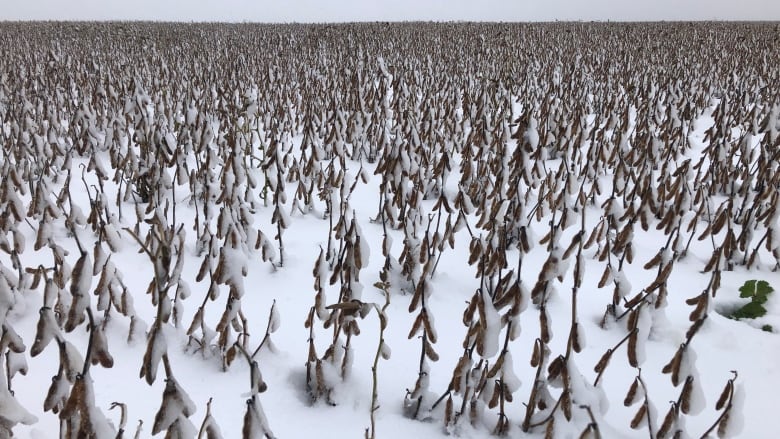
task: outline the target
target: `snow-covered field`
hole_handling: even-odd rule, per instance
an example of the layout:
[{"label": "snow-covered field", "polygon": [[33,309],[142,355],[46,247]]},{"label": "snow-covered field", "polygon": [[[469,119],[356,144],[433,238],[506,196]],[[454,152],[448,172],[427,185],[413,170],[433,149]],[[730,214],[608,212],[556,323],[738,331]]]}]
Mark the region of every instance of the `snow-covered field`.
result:
[{"label": "snow-covered field", "polygon": [[[780,384],[780,292],[768,293],[765,317],[735,320],[727,316],[748,302],[738,289],[753,278],[779,288],[778,55],[771,25],[702,23],[697,25],[445,24],[301,26],[296,25],[0,24],[0,135],[3,184],[0,193],[0,360],[0,437],[76,437],[79,430],[99,437],[165,437],[279,437],[490,437],[657,437],[717,435],[771,439],[780,429],[773,403]],[[745,50],[742,61],[713,56]]]}]

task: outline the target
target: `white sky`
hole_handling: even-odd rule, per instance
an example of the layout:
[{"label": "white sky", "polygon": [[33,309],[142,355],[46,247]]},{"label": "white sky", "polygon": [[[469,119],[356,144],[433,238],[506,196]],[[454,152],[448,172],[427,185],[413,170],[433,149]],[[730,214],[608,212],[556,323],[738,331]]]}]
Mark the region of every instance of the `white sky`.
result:
[{"label": "white sky", "polygon": [[179,21],[330,22],[350,21],[449,20],[496,21],[609,20],[780,20],[780,0],[452,0],[222,0],[0,0],[0,20],[109,20],[113,19]]}]

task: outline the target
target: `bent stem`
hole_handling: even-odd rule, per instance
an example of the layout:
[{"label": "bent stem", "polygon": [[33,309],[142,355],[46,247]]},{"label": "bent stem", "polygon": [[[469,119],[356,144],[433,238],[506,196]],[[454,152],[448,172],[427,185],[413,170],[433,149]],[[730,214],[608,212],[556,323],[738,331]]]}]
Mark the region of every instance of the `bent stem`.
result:
[{"label": "bent stem", "polygon": [[390,298],[387,284],[383,283],[381,288],[385,297],[385,303],[379,311],[380,327],[379,336],[379,340],[372,367],[372,393],[370,415],[370,428],[365,429],[365,435],[366,439],[375,439],[376,435],[376,413],[380,407],[377,405],[378,393],[378,366],[380,358],[384,349],[384,333],[386,326],[386,321],[385,312],[390,303]]}]

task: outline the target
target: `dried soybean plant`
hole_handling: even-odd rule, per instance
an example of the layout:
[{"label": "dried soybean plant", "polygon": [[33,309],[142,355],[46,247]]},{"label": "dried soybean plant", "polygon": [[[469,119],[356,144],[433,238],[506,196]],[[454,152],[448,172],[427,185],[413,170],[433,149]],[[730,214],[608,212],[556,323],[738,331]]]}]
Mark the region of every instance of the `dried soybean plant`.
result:
[{"label": "dried soybean plant", "polygon": [[[465,420],[504,435],[514,428],[558,434],[566,423],[585,436],[599,437],[604,414],[597,400],[609,367],[629,369],[636,378],[624,403],[639,408],[629,425],[657,438],[686,433],[685,419],[701,411],[701,393],[711,393],[695,369],[694,335],[707,330],[723,274],[731,270],[776,270],[780,265],[780,243],[777,239],[780,113],[775,26],[761,23],[524,24],[452,23],[302,25],[100,23],[4,23],[0,30],[0,169],[7,178],[0,193],[0,353],[5,363],[0,432],[11,435],[17,422],[33,422],[14,402],[12,377],[37,367],[24,359],[26,334],[16,334],[15,314],[25,314],[23,296],[42,290],[43,302],[31,354],[34,358],[55,340],[61,361],[43,408],[63,414],[62,431],[87,433],[104,420],[93,416],[94,388],[85,363],[111,364],[106,330],[117,313],[129,319],[128,341],[148,337],[141,377],[152,383],[162,361],[168,378],[154,431],[194,436],[189,419],[196,409],[173,376],[165,340],[188,320],[189,349],[216,356],[225,370],[238,354],[249,360],[253,391],[245,420],[244,437],[272,436],[259,405],[260,373],[249,350],[250,311],[241,303],[275,292],[245,288],[244,279],[260,260],[282,273],[295,268],[286,246],[298,215],[327,220],[328,236],[314,267],[315,301],[308,314],[307,388],[313,398],[336,402],[335,389],[350,373],[359,318],[380,310],[380,343],[374,355],[374,383],[390,309],[364,301],[361,293],[372,233],[357,226],[363,209],[352,200],[359,191],[377,190],[375,225],[382,227],[381,289],[385,294],[408,293],[413,322],[408,335],[421,345],[416,380],[404,399],[405,414],[416,419],[443,417],[451,432]],[[653,372],[643,360],[643,347],[669,304],[682,301],[674,282],[681,266],[696,266],[701,257],[707,288],[689,299],[691,327],[666,368]],[[433,300],[454,300],[437,290],[449,248],[466,249],[477,280],[463,316],[466,334],[461,345],[435,328]],[[610,287],[601,326],[621,336],[596,365],[594,385],[582,383],[577,356],[588,321],[581,308],[583,293]],[[136,312],[137,297],[117,261],[128,237],[136,240],[149,258],[154,318]],[[736,434],[742,396],[735,374],[714,406],[719,414],[707,433]],[[680,392],[662,421],[653,416],[652,374],[667,372]],[[430,389],[431,375],[446,374],[436,358],[454,348],[463,353],[440,400]],[[201,262],[193,285],[202,285],[202,303],[189,310],[190,280],[184,275],[190,248]],[[78,327],[87,327],[91,348],[82,360],[73,340]],[[529,331],[527,301],[538,311],[539,332],[522,338],[520,326]],[[209,408],[200,434],[220,436]],[[86,243],[72,257],[62,239],[70,235]],[[333,332],[321,347],[314,338],[319,323]],[[512,358],[523,347],[531,352],[531,369]],[[373,389],[369,436],[374,437],[377,391]],[[628,281],[644,269],[651,280],[644,286]],[[570,317],[550,311],[571,298]],[[522,399],[517,387],[521,377],[533,384]],[[660,237],[658,248],[642,248],[646,236]],[[618,364],[613,353],[625,346],[627,365]],[[586,266],[603,274],[597,283],[584,274]],[[271,320],[260,346],[270,347]]]},{"label": "dried soybean plant", "polygon": [[[323,396],[328,404],[337,404],[337,398],[334,394],[339,382],[350,379],[354,353],[352,345],[352,337],[361,334],[357,319],[364,319],[375,306],[362,300],[362,285],[360,281],[360,270],[367,265],[369,252],[355,217],[344,214],[336,225],[336,236],[339,241],[339,252],[335,255],[334,268],[328,280],[327,266],[324,249],[321,251],[314,268],[315,288],[317,292],[314,305],[309,312],[304,325],[310,332],[308,343],[309,348],[306,366],[306,388],[313,403]],[[323,328],[333,330],[330,342],[321,358],[317,353],[314,334],[315,317],[323,322]],[[334,304],[325,305],[324,281],[330,285],[339,284],[338,299]]]}]

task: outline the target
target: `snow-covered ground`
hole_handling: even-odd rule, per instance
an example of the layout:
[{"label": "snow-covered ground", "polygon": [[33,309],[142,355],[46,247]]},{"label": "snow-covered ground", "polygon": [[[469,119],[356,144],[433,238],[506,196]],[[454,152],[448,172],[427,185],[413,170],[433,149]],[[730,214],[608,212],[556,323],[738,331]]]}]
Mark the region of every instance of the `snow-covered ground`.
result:
[{"label": "snow-covered ground", "polygon": [[[192,203],[190,186],[174,180],[172,169],[165,169],[171,184],[157,210],[143,212],[148,205],[128,199],[115,203],[127,191],[108,178],[101,183],[109,227],[95,253],[97,235],[88,223],[76,220],[71,237],[64,215],[52,221],[39,249],[41,214],[19,221],[5,240],[17,250],[0,254],[4,278],[0,277],[0,318],[23,339],[25,351],[9,357],[2,370],[24,361],[26,374],[16,374],[9,383],[14,395],[0,390],[0,416],[6,416],[14,400],[31,415],[13,430],[15,437],[53,438],[61,428],[59,416],[43,410],[44,400],[61,363],[57,343],[69,342],[82,357],[87,355],[90,333],[85,322],[70,332],[52,328],[41,332],[41,316],[51,315],[55,297],[45,297],[46,281],[55,273],[34,270],[56,266],[49,243],[68,251],[60,270],[78,268],[79,242],[88,256],[81,281],[65,281],[62,303],[75,307],[79,291],[89,291],[88,305],[104,334],[113,363],[110,369],[97,364],[88,369],[94,392],[93,422],[105,414],[113,428],[120,427],[120,403],[127,406],[125,436],[150,437],[167,386],[162,361],[151,385],[145,378],[146,331],[154,333],[161,306],[153,304],[153,279],[179,279],[167,293],[176,314],[158,328],[167,346],[150,349],[151,357],[166,352],[171,374],[196,409],[179,420],[190,434],[200,429],[208,407],[224,438],[241,437],[249,400],[260,409],[275,437],[353,438],[362,436],[371,425],[373,370],[380,336],[380,310],[387,302],[379,278],[386,260],[382,250],[386,232],[391,257],[384,337],[386,357],[376,362],[376,437],[489,437],[499,419],[498,408],[488,408],[480,395],[473,423],[464,417],[445,428],[446,395],[452,394],[457,413],[462,395],[448,391],[470,327],[464,324],[464,309],[486,283],[476,274],[480,263],[469,263],[475,241],[492,246],[478,203],[452,235],[452,249],[446,242],[427,282],[423,305],[433,324],[438,361],[425,360],[428,390],[419,419],[410,419],[403,403],[418,379],[423,330],[409,337],[420,309],[411,281],[404,280],[397,261],[404,246],[404,230],[384,228],[377,208],[382,196],[382,171],[362,157],[333,165],[344,171],[344,184],[314,201],[305,215],[294,205],[297,183],[287,183],[279,212],[274,206],[275,171],[287,176],[289,164],[301,158],[302,132],[279,137],[277,171],[243,156],[249,166],[217,184],[208,202],[216,208],[210,221],[214,237],[220,228],[218,195],[231,186],[242,194],[254,178],[254,206],[242,226],[265,234],[266,261],[252,234],[230,250],[229,239],[212,241],[212,276],[219,260],[226,280],[210,291],[208,279],[197,281],[205,257],[196,227],[203,227],[202,199]],[[612,191],[614,169],[600,169],[601,191],[581,209],[567,211],[575,218],[555,233],[556,248],[550,252],[543,238],[562,213],[546,210],[537,218],[532,205],[526,206],[529,251],[507,248],[505,276],[513,268],[527,308],[516,316],[515,337],[504,345],[507,327],[491,303],[467,320],[483,324],[486,345],[471,351],[475,367],[482,353],[488,369],[508,348],[503,383],[520,386],[505,403],[509,437],[543,437],[546,424],[523,432],[521,427],[537,371],[531,359],[541,337],[539,309],[529,297],[554,252],[560,263],[548,277],[543,310],[550,320],[549,361],[565,355],[574,405],[571,423],[557,410],[555,437],[577,437],[590,422],[585,405],[589,406],[603,438],[647,437],[646,427],[631,429],[628,425],[643,402],[643,389],[628,408],[622,403],[637,375],[646,389],[651,431],[656,431],[683,388],[662,371],[681,345],[687,344],[682,376],[693,376],[691,406],[678,425],[696,438],[714,424],[724,409],[715,407],[723,388],[733,378],[735,398],[730,421],[738,437],[772,439],[779,427],[773,404],[780,381],[780,293],[769,294],[766,317],[739,321],[723,316],[745,302],[737,290],[748,279],[762,279],[780,289],[780,277],[770,253],[762,250],[754,266],[720,267],[720,287],[713,299],[709,293],[713,274],[702,270],[725,235],[693,241],[685,257],[676,258],[666,281],[666,304],[649,303],[636,315],[637,340],[623,344],[630,318],[603,318],[617,282],[626,301],[654,282],[660,270],[642,267],[669,243],[654,217],[647,231],[633,227],[632,256],[598,288],[606,262],[599,259],[603,242],[616,242],[612,228],[592,246],[573,244],[573,252],[562,255],[580,230],[585,232],[582,243],[607,215],[621,216],[623,208],[606,204]],[[311,316],[309,311],[346,312],[339,288],[345,284],[353,289],[348,297],[377,307],[364,307],[365,316],[355,317],[361,331],[350,338],[350,372],[340,378],[337,365],[325,370],[325,382],[334,386],[332,393],[313,402],[307,387],[310,340],[321,358],[335,331]],[[70,200],[62,205],[73,217],[77,205],[86,219],[98,193],[98,172],[114,175],[108,151],[72,156]],[[225,346],[242,345],[253,357],[268,389],[258,394],[250,364],[236,347],[231,365],[224,367],[216,336],[203,347],[193,340],[216,330],[229,301],[240,297],[241,316],[232,313],[227,321],[236,323]],[[321,266],[323,302],[316,306],[315,266],[320,254],[347,246],[350,222],[355,223],[362,268],[353,263],[329,284],[334,267]],[[691,146],[682,156],[668,158],[671,170],[698,162],[707,144],[704,133],[715,124],[712,113],[722,102],[713,98],[686,134]],[[147,254],[133,235],[152,248],[154,239],[146,240],[154,221],[136,224],[136,214],[148,220],[159,214],[177,231],[168,265],[161,253]],[[124,291],[129,295],[135,322],[112,307],[106,319],[97,292],[105,272],[115,273],[114,300]],[[419,201],[418,238],[436,224],[438,196]],[[688,346],[686,339],[695,305],[685,301],[707,291],[706,318]],[[454,153],[449,179],[443,182],[444,196],[453,204],[465,159]],[[561,380],[549,379],[550,404],[535,413],[531,423],[541,422],[559,397]],[[540,143],[532,122],[519,140],[506,138],[507,161],[521,142]],[[251,152],[270,164],[268,132],[259,132]],[[39,355],[30,356],[37,334],[59,334]],[[60,168],[59,175],[49,177],[50,200],[58,198],[66,177]],[[593,371],[603,354],[620,343],[603,375]],[[561,166],[561,157],[537,160],[552,176]],[[203,303],[202,320],[209,330],[196,325],[192,337],[186,333]],[[34,197],[29,191],[14,195],[27,212]],[[580,346],[571,350],[569,332],[576,319]],[[401,158],[405,171],[421,165],[419,156]],[[631,367],[627,352],[629,343],[637,350],[638,367]],[[346,219],[342,241],[332,231],[340,217]],[[215,176],[224,176],[225,156],[212,165]],[[327,196],[335,200],[332,220],[324,215]],[[276,238],[279,221],[285,222],[282,253]],[[195,153],[183,153],[183,160],[196,167]],[[726,198],[715,194],[710,204],[715,210]],[[577,275],[576,314],[572,317],[573,289]],[[514,96],[516,116],[522,111],[522,97]],[[106,143],[105,131],[93,134],[98,143]],[[265,201],[260,196],[264,183],[271,181]],[[694,216],[690,211],[682,216],[684,228]],[[380,58],[377,71],[391,77]],[[351,283],[342,279],[357,272],[360,279]],[[18,256],[21,270],[30,269],[19,277],[14,259]],[[539,189],[524,187],[535,201]],[[166,145],[184,142],[171,134]],[[343,334],[334,345],[340,350],[346,341]],[[15,202],[7,195],[4,209]],[[415,286],[423,269],[418,263]],[[707,224],[701,220],[696,237]]]},{"label": "snow-covered ground", "polygon": [[[260,340],[271,305],[275,300],[280,319],[279,329],[271,336],[276,352],[262,352],[259,363],[269,390],[260,398],[272,429],[278,437],[358,437],[368,427],[371,392],[371,365],[376,347],[378,319],[371,313],[361,325],[361,334],[356,342],[353,374],[338,392],[339,405],[311,404],[305,389],[305,369],[308,333],[303,324],[314,297],[311,270],[320,248],[326,245],[328,221],[313,217],[293,217],[285,236],[285,266],[279,269],[255,256],[247,259],[246,295],[241,306],[252,318],[252,347]],[[700,382],[705,389],[718,390],[735,369],[739,374],[738,384],[749,396],[739,414],[746,419],[742,437],[770,438],[776,426],[772,403],[777,388],[780,341],[776,334],[763,332],[750,325],[713,313],[693,345]],[[216,357],[190,352],[185,326],[167,333],[172,366],[176,377],[199,409],[191,418],[197,425],[205,412],[206,402],[211,399],[212,416],[217,419],[224,437],[239,437],[249,382],[249,367],[241,360],[224,373]],[[406,338],[414,317],[406,311],[411,295],[394,291],[387,311],[389,322],[385,337],[393,352],[389,360],[379,362],[379,390],[378,433],[384,437],[429,437],[443,433],[440,423],[409,420],[402,415],[403,395],[414,384],[419,343]],[[105,410],[115,401],[128,404],[128,430],[134,431],[136,420],[145,420],[143,429],[148,435],[165,385],[161,379],[150,387],[137,378],[146,345],[142,339],[126,344],[128,321],[115,317],[105,328],[115,366],[110,369],[92,367],[97,406]],[[444,391],[460,352],[457,348],[466,331],[461,321],[463,306],[479,284],[466,260],[468,240],[456,238],[457,246],[444,254],[432,283],[429,305],[435,318],[441,357],[431,372],[431,388]],[[676,395],[668,378],[659,371],[683,339],[689,324],[684,300],[705,287],[708,277],[699,272],[706,253],[692,252],[689,263],[680,263],[671,275],[669,304],[665,311],[667,321],[657,322],[646,348],[645,378],[660,412]],[[587,344],[575,361],[588,382],[597,376],[592,370],[602,353],[625,335],[618,327],[606,331],[597,326],[611,290],[594,288],[600,274],[597,264],[588,258],[578,310]],[[39,418],[38,422],[17,432],[21,437],[50,438],[58,429],[58,418],[41,412],[42,400],[57,370],[57,351],[51,347],[38,357],[28,359],[29,373],[12,380],[17,400]],[[364,300],[382,303],[384,299],[375,287],[383,260],[381,256],[382,226],[373,221],[379,179],[375,176],[357,189],[351,205],[373,254],[363,274]],[[110,256],[134,298],[138,314],[150,324],[155,310],[143,295],[153,274],[146,255],[138,253],[138,245],[123,232],[121,249]],[[634,370],[622,365],[608,370],[603,381],[611,405],[604,418],[618,426],[631,415],[620,399],[634,377]],[[9,318],[28,346],[32,343],[42,296],[37,290],[19,298]],[[746,280],[759,277],[780,286],[780,274],[765,269],[758,272],[739,269],[724,273],[722,291],[716,302],[725,306],[738,301],[737,288]],[[184,303],[184,321],[188,323],[204,292],[194,280],[200,261],[191,240],[187,243],[182,277],[192,284],[193,297]],[[570,281],[565,281],[551,301],[553,334],[564,334],[568,330]],[[538,327],[530,310],[521,320],[524,334],[513,343],[515,359],[529,358],[533,339],[538,336]],[[637,260],[650,259],[658,246],[658,233],[639,233],[635,239]],[[710,392],[706,411],[687,422],[691,432],[704,431],[716,417],[713,407],[718,395]],[[534,369],[525,361],[518,359],[513,367],[525,390],[532,382]],[[780,303],[774,295],[768,303],[769,316],[758,321],[780,327]],[[538,248],[524,262],[524,270],[535,274],[547,254]],[[652,275],[633,265],[627,275],[634,286],[652,282]],[[269,208],[260,208],[255,218],[261,230],[271,229]],[[89,336],[84,330],[67,336],[83,353]],[[518,423],[523,401],[515,400],[507,410],[511,419]],[[61,230],[56,238],[72,255],[77,249]],[[26,267],[49,263],[47,254],[25,259]],[[483,437],[487,431],[468,429],[464,437]],[[34,242],[34,230],[25,230],[26,242]],[[691,135],[697,143],[706,125]],[[105,411],[116,424],[120,414]],[[591,217],[600,215],[594,207]]]}]

